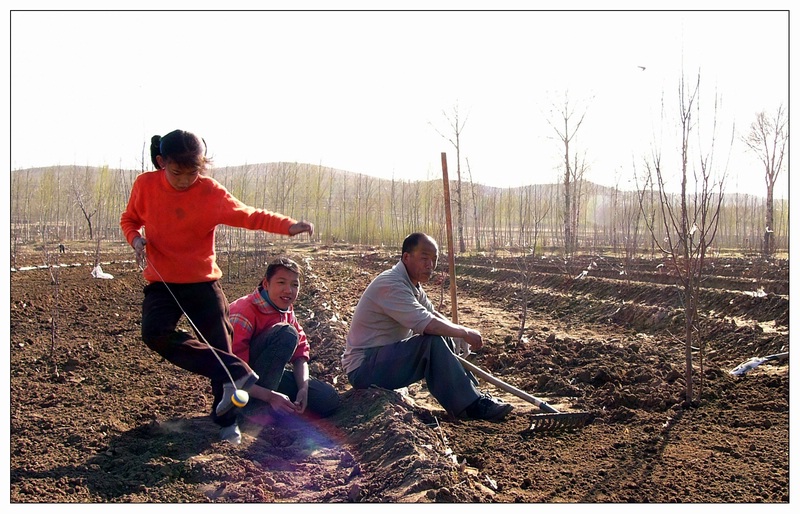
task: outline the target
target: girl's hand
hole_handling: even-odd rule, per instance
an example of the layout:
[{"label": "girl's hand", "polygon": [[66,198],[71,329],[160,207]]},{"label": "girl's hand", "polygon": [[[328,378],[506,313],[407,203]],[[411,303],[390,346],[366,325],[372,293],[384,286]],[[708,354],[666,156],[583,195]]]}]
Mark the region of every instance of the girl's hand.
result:
[{"label": "girl's hand", "polygon": [[276,412],[283,413],[298,413],[298,407],[284,394],[274,391],[270,391],[269,398],[267,401]]},{"label": "girl's hand", "polygon": [[133,241],[133,247],[135,251],[136,257],[137,265],[142,268],[145,266],[146,258],[145,248],[146,244],[146,239],[138,235]]},{"label": "girl's hand", "polygon": [[302,414],[305,410],[307,406],[308,398],[308,381],[306,381],[298,390],[296,397],[295,404],[298,413]]},{"label": "girl's hand", "polygon": [[313,235],[314,226],[311,222],[301,221],[290,226],[289,230],[289,234],[291,237],[304,232],[308,232],[309,236]]}]

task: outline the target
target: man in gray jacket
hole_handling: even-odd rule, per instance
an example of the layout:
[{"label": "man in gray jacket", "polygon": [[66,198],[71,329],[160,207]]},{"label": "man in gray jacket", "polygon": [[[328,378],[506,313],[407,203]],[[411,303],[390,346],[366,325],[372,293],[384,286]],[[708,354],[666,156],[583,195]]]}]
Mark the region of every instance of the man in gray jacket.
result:
[{"label": "man in gray jacket", "polygon": [[351,385],[356,388],[367,388],[372,384],[392,390],[405,387],[424,378],[431,393],[449,414],[464,419],[501,420],[512,410],[512,406],[478,390],[456,356],[467,357],[471,348],[478,349],[484,345],[479,331],[453,323],[436,311],[421,286],[430,280],[438,260],[438,245],[434,239],[423,233],[413,233],[403,241],[401,260],[394,267],[379,274],[366,289],[356,307],[347,337],[342,363]]}]

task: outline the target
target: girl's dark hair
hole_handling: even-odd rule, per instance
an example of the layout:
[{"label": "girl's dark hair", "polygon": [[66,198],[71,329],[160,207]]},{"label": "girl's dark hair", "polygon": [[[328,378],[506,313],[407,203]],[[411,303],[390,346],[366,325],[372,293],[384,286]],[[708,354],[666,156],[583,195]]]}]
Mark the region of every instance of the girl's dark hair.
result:
[{"label": "girl's dark hair", "polygon": [[164,159],[173,162],[181,167],[198,168],[202,171],[208,168],[212,160],[206,156],[207,148],[205,140],[192,133],[182,130],[175,130],[163,136],[156,135],[152,136],[150,150],[152,162],[156,168],[160,168],[156,158],[159,154]]},{"label": "girl's dark hair", "polygon": [[294,261],[286,257],[278,257],[269,263],[265,275],[266,281],[269,281],[276,273],[280,268],[284,268],[298,275],[301,275],[301,271],[299,265]]}]

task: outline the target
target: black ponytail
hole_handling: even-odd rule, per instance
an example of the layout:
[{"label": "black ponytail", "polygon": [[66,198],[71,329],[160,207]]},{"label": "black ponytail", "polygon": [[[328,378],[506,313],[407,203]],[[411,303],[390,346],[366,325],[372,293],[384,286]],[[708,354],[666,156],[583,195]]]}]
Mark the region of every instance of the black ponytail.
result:
[{"label": "black ponytail", "polygon": [[169,160],[181,166],[197,168],[204,171],[210,164],[212,160],[206,157],[207,147],[205,140],[190,132],[182,130],[175,130],[163,136],[154,135],[151,139],[151,159],[156,168],[160,168],[156,158],[160,154],[162,161]]},{"label": "black ponytail", "polygon": [[155,168],[159,169],[160,167],[157,161],[156,157],[161,154],[160,147],[161,139],[161,135],[154,135],[151,139],[151,144],[150,148],[151,160]]}]

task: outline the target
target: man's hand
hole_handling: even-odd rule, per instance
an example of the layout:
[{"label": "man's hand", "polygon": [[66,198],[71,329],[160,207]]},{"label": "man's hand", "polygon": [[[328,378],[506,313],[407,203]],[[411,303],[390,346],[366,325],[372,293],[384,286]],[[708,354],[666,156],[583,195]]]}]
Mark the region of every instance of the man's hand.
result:
[{"label": "man's hand", "polygon": [[483,344],[482,336],[480,332],[474,329],[466,328],[466,334],[463,339],[469,344],[469,348],[476,350],[482,348]]}]

